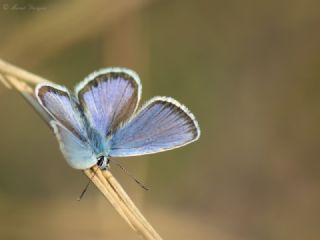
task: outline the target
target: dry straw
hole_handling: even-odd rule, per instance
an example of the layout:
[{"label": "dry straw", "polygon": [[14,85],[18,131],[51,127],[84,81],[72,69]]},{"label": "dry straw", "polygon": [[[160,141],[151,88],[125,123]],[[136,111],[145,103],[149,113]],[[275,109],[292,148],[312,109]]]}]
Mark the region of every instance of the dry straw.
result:
[{"label": "dry straw", "polygon": [[[160,236],[142,214],[129,197],[116,179],[115,179],[110,171],[101,171],[96,165],[90,169],[84,170],[85,175],[88,176],[105,197],[112,205],[115,209],[134,231],[145,239],[162,239]],[[41,116],[47,123],[52,118],[40,107],[35,98],[33,89],[36,84],[47,80],[24,70],[10,64],[0,59],[0,81],[6,88],[18,91],[31,105]]]}]

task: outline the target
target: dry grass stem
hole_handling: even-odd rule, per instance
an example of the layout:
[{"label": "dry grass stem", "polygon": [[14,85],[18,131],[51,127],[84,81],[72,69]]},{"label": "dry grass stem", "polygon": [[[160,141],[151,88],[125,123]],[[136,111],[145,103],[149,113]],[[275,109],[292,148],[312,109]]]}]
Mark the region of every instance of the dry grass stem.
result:
[{"label": "dry grass stem", "polygon": [[0,59],[0,73],[5,74],[3,75],[13,76],[19,79],[20,81],[28,83],[33,84],[33,85],[47,80],[31,73],[24,70],[8,63]]},{"label": "dry grass stem", "polygon": [[7,88],[11,89],[12,87],[11,86],[4,77],[4,76],[0,74],[0,82]]},{"label": "dry grass stem", "polygon": [[[106,186],[110,185],[111,189],[109,190],[115,193],[115,197],[118,201],[116,202],[121,202],[121,206],[123,206],[124,207],[126,212],[128,212],[128,215],[132,217],[133,223],[134,226],[141,235],[145,235],[146,239],[161,239],[160,235],[156,232],[150,224],[143,216],[132,201],[118,182],[113,176],[110,171],[98,171],[97,174],[98,176]],[[146,237],[150,234],[152,237],[150,238]]]},{"label": "dry grass stem", "polygon": [[[105,171],[103,172],[96,166],[90,169],[84,170],[85,175],[87,175],[110,203],[120,215],[128,224],[132,229],[145,239],[152,240],[158,240],[162,239],[138,209],[124,190],[114,177],[110,171]],[[34,95],[34,86],[38,83],[43,82],[47,80],[10,64],[0,59],[0,81],[6,88],[15,90],[22,95],[27,102],[39,113],[47,124],[52,119],[42,108],[38,103]]]},{"label": "dry grass stem", "polygon": [[104,177],[113,187],[118,194],[119,192],[119,196],[120,196],[122,201],[126,204],[136,217],[140,219],[140,220],[149,231],[154,234],[155,239],[162,239],[149,223],[142,214],[127,194],[119,183],[113,176],[110,171],[104,171],[103,173]]}]

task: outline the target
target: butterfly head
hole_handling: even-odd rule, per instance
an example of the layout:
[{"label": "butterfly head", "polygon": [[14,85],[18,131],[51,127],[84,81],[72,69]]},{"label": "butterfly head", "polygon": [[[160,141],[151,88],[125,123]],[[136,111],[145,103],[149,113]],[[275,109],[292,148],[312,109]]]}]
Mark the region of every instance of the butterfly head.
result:
[{"label": "butterfly head", "polygon": [[101,170],[107,170],[109,167],[110,159],[107,157],[109,156],[101,155],[97,157],[97,164]]}]

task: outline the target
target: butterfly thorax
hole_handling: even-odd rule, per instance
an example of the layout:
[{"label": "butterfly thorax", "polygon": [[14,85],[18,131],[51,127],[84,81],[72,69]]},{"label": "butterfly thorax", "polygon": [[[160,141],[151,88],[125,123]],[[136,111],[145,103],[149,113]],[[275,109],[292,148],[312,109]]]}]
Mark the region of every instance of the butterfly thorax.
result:
[{"label": "butterfly thorax", "polygon": [[105,169],[106,168],[101,166],[106,166],[109,154],[110,148],[109,144],[110,145],[108,140],[93,128],[91,127],[90,126],[87,130],[87,135],[91,148],[97,159],[97,163],[99,159],[104,159],[104,160],[102,164],[103,165],[99,164],[100,167]]}]

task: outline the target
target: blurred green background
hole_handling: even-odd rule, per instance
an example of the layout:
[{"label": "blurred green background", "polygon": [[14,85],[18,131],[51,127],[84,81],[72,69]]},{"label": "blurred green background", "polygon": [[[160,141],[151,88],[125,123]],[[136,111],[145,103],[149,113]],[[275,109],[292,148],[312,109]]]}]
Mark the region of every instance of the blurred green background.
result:
[{"label": "blurred green background", "polygon": [[[187,106],[197,116],[202,132],[200,140],[183,148],[159,154],[121,159],[124,166],[152,189],[146,193],[115,166],[111,169],[145,215],[165,239],[217,239],[221,240],[320,239],[320,107],[320,2],[315,0],[295,1],[284,0],[272,1],[234,0],[220,1],[162,0],[54,1],[5,1],[0,1],[0,58],[61,84],[72,87],[92,71],[109,66],[130,67],[139,73],[143,86],[143,102],[156,95],[172,96]],[[68,166],[60,153],[56,140],[50,130],[18,94],[0,85],[0,239],[139,239],[95,188],[91,187],[81,202],[75,201],[88,180],[84,175]]]}]

